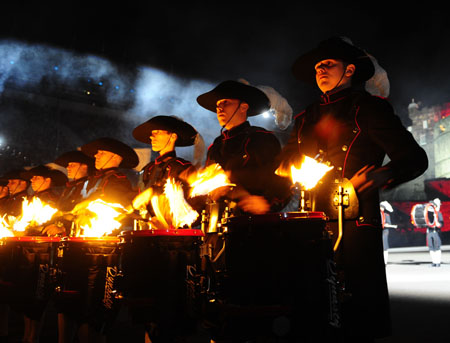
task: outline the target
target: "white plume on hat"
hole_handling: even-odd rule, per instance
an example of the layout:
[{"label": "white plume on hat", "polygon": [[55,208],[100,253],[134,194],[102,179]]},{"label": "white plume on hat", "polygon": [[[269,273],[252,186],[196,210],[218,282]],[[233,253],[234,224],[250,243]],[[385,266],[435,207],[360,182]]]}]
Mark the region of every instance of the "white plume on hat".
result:
[{"label": "white plume on hat", "polygon": [[393,212],[393,208],[391,204],[387,201],[382,201],[380,204],[380,206],[384,207],[387,211],[392,212]]},{"label": "white plume on hat", "polygon": [[271,107],[270,111],[275,118],[275,122],[278,127],[283,130],[287,128],[291,123],[293,111],[287,100],[278,93],[274,88],[267,86],[256,86],[266,94],[270,101]]},{"label": "white plume on hat", "polygon": [[390,85],[387,73],[379,64],[377,60],[371,55],[366,52],[372,61],[374,65],[375,69],[375,73],[370,79],[365,82],[365,89],[371,94],[377,96],[385,97],[385,98],[389,96],[390,89]]},{"label": "white plume on hat", "polygon": [[[274,116],[276,125],[283,130],[287,128],[290,124],[292,120],[293,111],[287,100],[282,96],[273,88],[269,86],[260,85],[255,87],[264,92],[268,98],[270,103],[270,108],[269,112]],[[241,78],[238,81],[248,85],[251,84],[246,80]]]}]

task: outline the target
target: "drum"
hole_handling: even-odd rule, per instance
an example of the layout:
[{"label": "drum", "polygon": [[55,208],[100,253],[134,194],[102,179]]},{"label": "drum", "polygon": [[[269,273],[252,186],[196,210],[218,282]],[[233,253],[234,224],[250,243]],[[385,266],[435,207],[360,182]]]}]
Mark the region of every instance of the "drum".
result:
[{"label": "drum", "polygon": [[167,333],[174,334],[186,332],[192,329],[188,314],[186,310],[186,275],[188,267],[195,264],[198,258],[198,247],[201,243],[203,236],[203,231],[195,229],[177,229],[171,230],[149,229],[140,231],[126,231],[121,234],[120,252],[121,256],[120,270],[123,276],[123,280],[120,290],[124,298],[124,302],[128,307],[134,323],[147,325],[151,323],[157,323],[160,334],[167,337]]},{"label": "drum", "polygon": [[24,311],[29,317],[39,319],[54,289],[54,277],[56,253],[60,238],[56,237],[23,236],[21,237],[9,237],[1,239],[0,254],[0,302],[9,304],[20,311]]},{"label": "drum", "polygon": [[88,323],[95,329],[101,331],[113,323],[121,303],[115,299],[113,291],[115,287],[111,280],[111,275],[116,276],[119,258],[118,249],[119,238],[115,237],[63,237],[59,247],[57,257],[57,290],[55,294],[55,303],[58,311],[75,320],[82,323]]},{"label": "drum", "polygon": [[427,204],[416,204],[412,207],[411,212],[411,221],[414,226],[418,228],[425,228],[429,226],[431,226],[429,221],[427,208],[428,210]]},{"label": "drum", "polygon": [[331,240],[328,234],[326,216],[321,212],[290,212],[259,215],[231,217],[224,220],[220,233],[207,235],[205,245],[210,246],[211,255],[206,255],[207,261],[205,271],[208,279],[204,315],[207,322],[214,323],[215,330],[212,335],[216,339],[230,339],[245,337],[253,339],[257,336],[287,336],[294,335],[298,338],[315,328],[324,332],[335,318],[336,309],[330,296],[334,291],[336,283],[332,280],[333,268],[333,253]]}]

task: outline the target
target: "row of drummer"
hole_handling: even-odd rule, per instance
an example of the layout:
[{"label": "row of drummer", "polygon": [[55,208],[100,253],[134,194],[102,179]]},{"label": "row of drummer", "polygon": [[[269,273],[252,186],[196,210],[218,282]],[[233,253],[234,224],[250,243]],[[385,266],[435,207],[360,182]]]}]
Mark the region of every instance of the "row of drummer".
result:
[{"label": "row of drummer", "polygon": [[[270,109],[270,101],[263,91],[255,87],[236,81],[225,81],[209,92],[199,96],[198,101],[204,107],[216,113],[220,125],[225,129],[208,150],[205,167],[177,156],[176,146],[194,146],[194,156],[201,155],[203,142],[200,135],[192,125],[175,116],[155,116],[133,129],[133,135],[136,140],[149,144],[158,157],[146,165],[139,174],[139,179],[136,183],[127,172],[139,165],[139,157],[133,148],[118,140],[110,137],[103,137],[87,143],[76,150],[66,152],[51,162],[66,169],[66,173],[46,165],[40,165],[28,170],[12,170],[2,176],[2,197],[0,201],[0,210],[3,216],[18,218],[23,210],[23,199],[38,198],[63,213],[71,212],[80,203],[86,204],[95,199],[101,199],[108,203],[120,204],[126,209],[137,210],[142,207],[142,191],[151,189],[152,196],[162,194],[167,180],[171,179],[181,183],[185,197],[193,208],[200,212],[205,205],[205,198],[189,199],[187,193],[191,179],[207,166],[214,165],[227,172],[230,186],[214,191],[214,198],[225,198],[235,204],[237,212],[258,214],[281,209],[289,201],[291,181],[274,173],[277,167],[276,159],[281,151],[280,143],[274,134],[262,128],[250,125],[247,118]],[[56,234],[69,233],[68,221],[59,220],[33,233]],[[146,217],[153,217],[158,210],[147,199],[145,203]]]}]

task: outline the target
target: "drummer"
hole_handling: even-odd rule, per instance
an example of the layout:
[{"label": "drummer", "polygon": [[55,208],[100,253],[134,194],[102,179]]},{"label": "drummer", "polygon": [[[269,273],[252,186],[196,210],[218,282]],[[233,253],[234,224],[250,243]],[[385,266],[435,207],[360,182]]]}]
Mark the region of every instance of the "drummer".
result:
[{"label": "drummer", "polygon": [[1,179],[7,181],[7,185],[9,193],[9,195],[3,204],[2,213],[12,216],[17,217],[22,213],[22,204],[23,200],[29,196],[28,192],[28,188],[30,183],[28,179],[24,178],[22,174],[25,170],[23,169],[15,169],[9,171],[3,175]]},{"label": "drummer", "polygon": [[248,122],[248,117],[258,115],[270,109],[270,101],[264,92],[257,88],[244,83],[232,80],[228,80],[221,83],[211,90],[197,97],[197,102],[204,108],[217,114],[217,118],[222,129],[220,134],[208,149],[206,164],[218,163],[225,171],[230,172],[230,181],[238,186],[233,191],[226,195],[237,202],[238,206],[244,213],[261,214],[271,211],[281,209],[290,195],[290,182],[274,174],[276,167],[275,157],[281,152],[281,146],[279,140],[272,132],[260,127],[253,126]]},{"label": "drummer", "polygon": [[[88,179],[88,176],[93,174],[95,169],[95,158],[90,157],[78,150],[73,150],[65,153],[58,157],[54,162],[67,170],[68,181],[58,201],[57,206],[58,210],[63,211],[69,211],[73,209],[76,204],[83,200],[82,190]],[[67,220],[60,220],[58,225],[54,224],[47,226],[42,232],[48,235],[51,236],[58,234],[67,234],[70,226],[71,222]]]},{"label": "drummer", "polygon": [[127,169],[131,169],[135,167],[139,164],[139,158],[135,151],[128,145],[116,139],[108,137],[103,137],[83,145],[80,150],[85,154],[95,159],[95,164],[96,172],[89,178],[85,188],[81,191],[85,199],[101,199],[107,202],[114,203],[119,203],[125,206],[130,205],[132,200],[136,193],[133,190],[131,182],[123,171]]},{"label": "drummer", "polygon": [[[195,172],[196,168],[203,156],[204,146],[202,137],[190,124],[174,116],[161,116],[153,117],[145,122],[136,127],[133,131],[133,135],[136,140],[147,144],[151,144],[152,151],[157,152],[158,157],[146,165],[141,172],[140,191],[150,188],[157,193],[162,193],[167,179],[172,177],[176,181],[181,181],[186,192],[188,185],[186,179],[190,173]],[[175,336],[183,335],[178,330],[177,325],[173,328],[173,323],[178,323],[179,313],[173,313],[170,319],[166,319],[156,318],[150,314],[154,312],[153,308],[143,311],[138,308],[137,311],[131,310],[133,317],[144,324],[146,337],[152,341],[168,341]],[[185,147],[187,146],[194,146],[194,164],[187,160],[177,156],[175,151],[176,147]]]},{"label": "drummer", "polygon": [[182,173],[188,174],[195,170],[195,166],[189,161],[177,156],[175,149],[177,147],[194,146],[194,164],[198,165],[201,162],[197,160],[202,158],[204,145],[201,135],[188,123],[174,116],[161,116],[152,117],[152,118],[136,127],[133,131],[133,135],[135,139],[146,144],[150,144],[153,151],[158,153],[158,157],[146,165],[141,171],[142,179],[140,186],[141,190],[151,187],[155,189],[162,189],[166,181],[169,177],[179,179]]},{"label": "drummer", "polygon": [[67,176],[62,172],[56,169],[53,169],[45,165],[40,165],[22,173],[22,176],[30,181],[32,190],[32,196],[37,197],[46,203],[55,208],[61,194],[61,190],[64,186],[67,181]]}]

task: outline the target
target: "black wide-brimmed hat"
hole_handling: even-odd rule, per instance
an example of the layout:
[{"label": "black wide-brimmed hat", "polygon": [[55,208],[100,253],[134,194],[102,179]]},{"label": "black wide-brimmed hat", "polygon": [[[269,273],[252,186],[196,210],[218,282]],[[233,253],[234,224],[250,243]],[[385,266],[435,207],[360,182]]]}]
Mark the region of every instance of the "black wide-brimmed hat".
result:
[{"label": "black wide-brimmed hat", "polygon": [[160,116],[156,116],[141,124],[134,129],[132,133],[135,139],[144,143],[151,144],[150,137],[152,130],[164,130],[172,133],[176,133],[178,137],[175,143],[176,146],[189,146],[194,145],[198,132],[188,123],[176,117],[172,116],[166,116],[162,115]]},{"label": "black wide-brimmed hat", "polygon": [[253,116],[258,115],[270,109],[270,100],[263,91],[257,88],[238,81],[228,80],[221,83],[211,90],[197,97],[197,102],[204,108],[216,113],[216,105],[218,100],[225,99],[237,99],[247,103],[249,107],[247,114],[249,116]]},{"label": "black wide-brimmed hat", "polygon": [[61,186],[65,185],[68,180],[67,176],[62,172],[44,165],[39,165],[21,173],[21,174],[25,179],[30,180],[34,176],[41,176],[45,178],[51,178],[52,182],[52,186]]},{"label": "black wide-brimmed hat", "polygon": [[292,67],[292,71],[295,77],[298,79],[311,84],[316,85],[316,77],[315,65],[323,60],[330,59],[342,60],[345,62],[356,65],[355,72],[351,81],[355,84],[361,83],[368,80],[374,75],[375,69],[374,65],[369,55],[363,50],[352,44],[348,39],[341,37],[332,37],[319,43],[317,47],[297,58]]},{"label": "black wide-brimmed hat", "polygon": [[10,170],[0,177],[0,179],[6,181],[8,184],[8,180],[18,180],[29,181],[29,179],[25,178],[23,175],[23,173],[27,170],[23,169],[13,169],[11,170]]},{"label": "black wide-brimmed hat", "polygon": [[64,153],[57,158],[54,162],[55,163],[65,168],[67,167],[69,163],[73,162],[78,163],[85,164],[90,168],[94,168],[95,166],[95,158],[89,156],[82,152],[78,150],[72,150],[74,151],[69,151]]},{"label": "black wide-brimmed hat", "polygon": [[81,147],[82,152],[89,156],[94,157],[98,150],[103,150],[111,152],[116,154],[122,157],[122,161],[119,167],[128,168],[132,168],[136,167],[139,163],[139,158],[137,154],[133,148],[122,142],[113,138],[107,137],[103,137],[86,144]]}]

